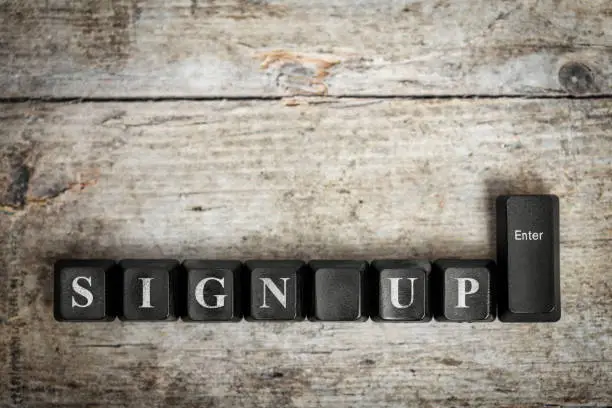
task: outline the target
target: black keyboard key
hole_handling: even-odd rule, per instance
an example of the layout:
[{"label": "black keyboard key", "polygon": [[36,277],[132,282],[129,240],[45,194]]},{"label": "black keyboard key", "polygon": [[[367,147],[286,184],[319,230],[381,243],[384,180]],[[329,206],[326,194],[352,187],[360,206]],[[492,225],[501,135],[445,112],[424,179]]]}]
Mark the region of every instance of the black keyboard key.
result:
[{"label": "black keyboard key", "polygon": [[365,321],[368,317],[368,300],[366,296],[366,277],[368,265],[365,261],[334,261],[316,260],[309,263],[312,270],[312,302],[310,319],[316,321]]},{"label": "black keyboard key", "polygon": [[157,321],[176,320],[177,316],[176,310],[178,290],[178,282],[180,270],[180,264],[175,260],[122,260],[119,264],[122,270],[121,285],[121,312],[119,316],[120,320],[135,321]]},{"label": "black keyboard key", "polygon": [[299,321],[305,318],[304,298],[305,294],[304,285],[306,266],[303,261],[291,260],[261,260],[259,261],[249,261],[245,263],[245,276],[243,281],[248,300],[245,310],[245,319],[249,321],[271,320],[282,321]]},{"label": "black keyboard key", "polygon": [[371,263],[372,285],[372,290],[376,293],[372,293],[372,305],[371,318],[376,321],[405,322],[426,322],[431,320],[430,301],[429,295],[431,266],[430,261],[409,260],[377,260]]},{"label": "black keyboard key", "polygon": [[184,289],[186,293],[183,299],[186,303],[182,320],[187,321],[240,321],[242,317],[240,284],[242,267],[240,261],[194,260],[187,260],[182,264],[185,271],[185,281]]},{"label": "black keyboard key", "polygon": [[495,263],[490,260],[472,260],[443,259],[435,261],[433,268],[434,280],[436,288],[435,318],[439,321],[465,322],[492,321],[495,317],[495,308],[493,287],[495,276]]},{"label": "black keyboard key", "polygon": [[526,195],[522,196],[500,196],[497,200],[497,252],[500,275],[498,284],[499,300],[499,319],[505,322],[549,322],[558,321],[561,317],[560,272],[559,205],[558,197],[551,195]]},{"label": "black keyboard key", "polygon": [[115,319],[115,303],[112,297],[113,287],[112,282],[116,275],[115,262],[111,260],[60,260],[55,263],[54,270],[54,318],[59,321],[110,321]]}]

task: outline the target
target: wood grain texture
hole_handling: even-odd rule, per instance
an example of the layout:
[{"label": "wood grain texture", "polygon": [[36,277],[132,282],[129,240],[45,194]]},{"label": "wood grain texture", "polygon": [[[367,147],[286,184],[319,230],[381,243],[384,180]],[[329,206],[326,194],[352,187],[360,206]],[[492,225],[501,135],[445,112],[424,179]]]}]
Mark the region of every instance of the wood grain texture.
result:
[{"label": "wood grain texture", "polygon": [[[612,100],[403,100],[298,98],[288,101],[269,101],[43,104],[9,104],[0,109],[1,188],[4,192],[0,217],[3,291],[0,341],[2,357],[0,407],[168,407],[266,407],[535,406],[612,403],[612,282],[610,243],[612,239]],[[557,324],[339,324],[319,323],[275,324],[123,324],[59,324],[51,318],[51,262],[60,257],[192,257],[265,258],[494,257],[493,200],[498,193],[551,192],[560,196],[563,319]],[[25,169],[29,169],[27,185],[20,187]]]},{"label": "wood grain texture", "polygon": [[612,6],[609,0],[457,0],[414,1],[410,0],[312,0],[148,0],[78,0],[4,0],[0,2],[0,93],[4,97],[98,97],[103,98],[288,96],[297,94],[346,96],[399,95],[612,95]]}]

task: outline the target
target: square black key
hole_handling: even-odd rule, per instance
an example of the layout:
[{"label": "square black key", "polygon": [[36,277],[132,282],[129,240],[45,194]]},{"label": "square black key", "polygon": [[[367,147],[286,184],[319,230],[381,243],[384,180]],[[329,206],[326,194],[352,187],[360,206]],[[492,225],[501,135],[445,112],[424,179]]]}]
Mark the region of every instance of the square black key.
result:
[{"label": "square black key", "polygon": [[119,264],[122,270],[121,285],[121,312],[119,316],[120,320],[135,321],[155,321],[176,320],[177,314],[175,308],[180,303],[176,300],[178,289],[178,282],[180,270],[179,261],[163,259],[164,260],[122,260]]},{"label": "square black key", "polygon": [[248,300],[245,310],[245,319],[249,321],[269,320],[290,321],[299,321],[305,319],[304,304],[304,277],[306,266],[303,261],[291,260],[285,260],[269,261],[263,260],[261,261],[249,261],[245,263],[245,278],[243,282],[246,286],[245,290],[248,295]]},{"label": "square black key", "polygon": [[242,264],[238,261],[200,260],[186,260],[182,265],[186,275],[184,315],[181,320],[188,321],[240,321],[242,317],[241,303],[240,276],[242,269]]},{"label": "square black key", "polygon": [[114,260],[62,260],[55,262],[54,271],[54,316],[57,321],[113,321],[115,317],[112,295],[113,289],[112,280],[116,274]]},{"label": "square black key", "polygon": [[376,296],[373,296],[371,316],[373,320],[381,322],[427,322],[431,320],[430,301],[429,293],[431,266],[430,261],[408,260],[375,260],[371,265],[372,283]]},{"label": "square black key", "polygon": [[483,321],[493,321],[495,317],[495,308],[493,287],[495,268],[495,263],[490,260],[472,260],[443,259],[435,261],[433,273],[436,287],[436,305],[435,316],[438,321],[468,322]]},{"label": "square black key", "polygon": [[366,276],[368,265],[365,261],[350,261],[316,260],[309,263],[313,272],[312,297],[312,303],[310,315],[310,319],[314,321],[364,321],[368,319],[368,299],[366,295]]}]

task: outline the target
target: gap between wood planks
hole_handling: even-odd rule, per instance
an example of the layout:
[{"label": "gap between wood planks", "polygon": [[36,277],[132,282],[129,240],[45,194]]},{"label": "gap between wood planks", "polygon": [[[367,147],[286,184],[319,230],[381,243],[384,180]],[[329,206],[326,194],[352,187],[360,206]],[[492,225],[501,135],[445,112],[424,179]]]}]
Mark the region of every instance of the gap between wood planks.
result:
[{"label": "gap between wood planks", "polygon": [[612,94],[582,95],[540,95],[506,94],[499,95],[489,94],[477,94],[455,95],[451,94],[429,95],[342,95],[335,96],[331,95],[324,96],[304,95],[297,94],[282,96],[179,96],[145,97],[136,96],[132,97],[0,97],[0,104],[24,103],[31,102],[58,103],[116,103],[151,102],[212,101],[280,101],[296,98],[303,100],[315,100],[323,98],[332,100],[355,99],[405,100],[493,100],[497,99],[552,100],[597,100],[612,99]]}]

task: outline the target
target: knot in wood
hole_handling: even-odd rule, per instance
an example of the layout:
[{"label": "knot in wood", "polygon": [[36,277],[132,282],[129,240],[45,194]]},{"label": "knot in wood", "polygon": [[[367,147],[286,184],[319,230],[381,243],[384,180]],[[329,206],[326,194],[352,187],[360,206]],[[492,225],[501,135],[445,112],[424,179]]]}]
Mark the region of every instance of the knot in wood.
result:
[{"label": "knot in wood", "polygon": [[598,91],[598,87],[596,86],[594,74],[590,67],[585,64],[577,62],[569,62],[562,66],[559,72],[559,81],[562,87],[569,93],[573,95],[581,95],[589,93],[593,93]]}]

